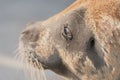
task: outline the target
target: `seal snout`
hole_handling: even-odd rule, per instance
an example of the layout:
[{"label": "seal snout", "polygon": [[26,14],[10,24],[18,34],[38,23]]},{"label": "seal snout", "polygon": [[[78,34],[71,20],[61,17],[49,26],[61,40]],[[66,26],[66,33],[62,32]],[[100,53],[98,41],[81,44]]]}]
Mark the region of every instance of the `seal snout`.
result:
[{"label": "seal snout", "polygon": [[20,38],[24,41],[22,42],[36,42],[39,38],[39,32],[36,28],[32,28],[30,29],[25,29],[22,33],[22,37]]}]

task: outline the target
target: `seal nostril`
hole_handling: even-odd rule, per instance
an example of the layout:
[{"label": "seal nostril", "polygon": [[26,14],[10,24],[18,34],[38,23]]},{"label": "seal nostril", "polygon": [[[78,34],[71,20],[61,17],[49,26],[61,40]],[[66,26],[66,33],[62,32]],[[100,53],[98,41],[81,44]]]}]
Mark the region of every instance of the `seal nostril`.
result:
[{"label": "seal nostril", "polygon": [[29,34],[31,32],[28,30],[26,30],[21,33],[22,34]]},{"label": "seal nostril", "polygon": [[40,34],[38,30],[36,29],[35,29],[31,28],[33,29],[28,29],[22,32],[22,34],[21,39],[25,42],[29,42],[27,41],[32,42],[36,42],[39,38],[39,34]]}]

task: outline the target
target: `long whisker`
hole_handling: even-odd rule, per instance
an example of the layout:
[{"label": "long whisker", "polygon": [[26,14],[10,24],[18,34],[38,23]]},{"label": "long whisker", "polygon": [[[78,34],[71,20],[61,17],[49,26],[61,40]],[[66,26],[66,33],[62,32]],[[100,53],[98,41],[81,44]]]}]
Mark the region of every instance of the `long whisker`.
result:
[{"label": "long whisker", "polygon": [[[45,72],[43,67],[42,66],[42,65],[38,60],[36,57],[35,59],[34,52],[31,48],[27,47],[24,46],[24,49],[21,47],[18,48],[17,52],[18,52],[15,57],[16,57],[19,62],[20,60],[20,63],[22,63],[24,67],[25,79],[28,80],[46,80]],[[30,53],[30,51],[32,52],[34,53]]]}]

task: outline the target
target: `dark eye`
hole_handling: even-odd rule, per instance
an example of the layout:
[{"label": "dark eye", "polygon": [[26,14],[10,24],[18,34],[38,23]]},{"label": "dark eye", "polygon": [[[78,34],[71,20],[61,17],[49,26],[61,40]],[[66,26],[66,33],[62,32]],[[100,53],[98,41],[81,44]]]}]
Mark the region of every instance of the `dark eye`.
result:
[{"label": "dark eye", "polygon": [[72,40],[73,38],[72,32],[71,31],[68,27],[68,25],[64,25],[63,34],[62,32],[63,37],[67,40]]}]

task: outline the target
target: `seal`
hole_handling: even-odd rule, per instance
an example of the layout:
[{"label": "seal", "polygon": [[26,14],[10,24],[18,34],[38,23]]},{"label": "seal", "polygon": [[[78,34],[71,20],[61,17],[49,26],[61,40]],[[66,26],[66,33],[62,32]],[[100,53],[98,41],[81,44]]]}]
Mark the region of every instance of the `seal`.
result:
[{"label": "seal", "polygon": [[19,52],[25,62],[29,63],[34,66],[39,69],[40,68],[39,64],[41,64],[42,65],[44,69],[49,69],[60,75],[61,75],[68,79],[73,80],[120,80],[120,27],[120,1],[118,0],[77,0],[71,5],[66,9],[54,16],[44,21],[38,22],[33,23],[28,25],[25,30],[21,33],[19,44]]}]

